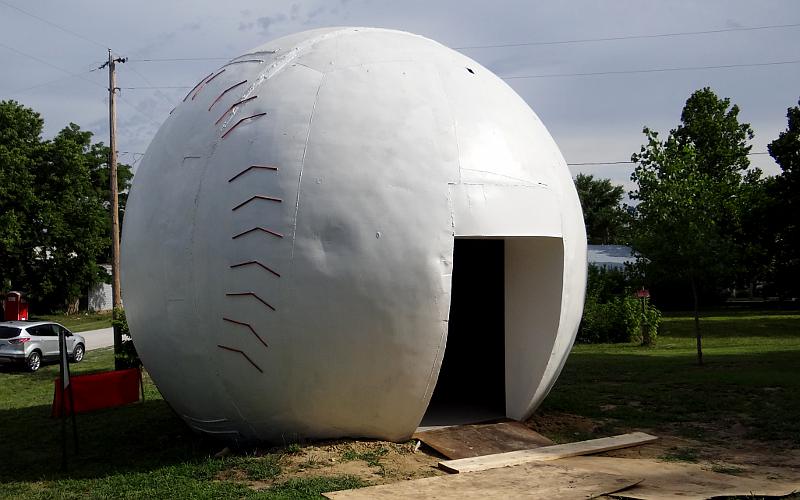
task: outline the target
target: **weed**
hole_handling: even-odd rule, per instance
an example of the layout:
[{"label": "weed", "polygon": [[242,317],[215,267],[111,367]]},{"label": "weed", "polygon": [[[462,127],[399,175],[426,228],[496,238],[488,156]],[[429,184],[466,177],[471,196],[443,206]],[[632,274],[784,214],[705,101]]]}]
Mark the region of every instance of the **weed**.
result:
[{"label": "weed", "polygon": [[735,466],[730,466],[722,464],[714,464],[711,468],[712,471],[717,473],[733,475],[737,475],[743,472],[743,469]]},{"label": "weed", "polygon": [[236,467],[244,472],[250,480],[259,480],[261,481],[275,479],[281,472],[280,455],[266,455],[261,457],[243,458],[236,461]]},{"label": "weed", "polygon": [[663,455],[658,458],[664,461],[697,463],[699,458],[698,450],[691,448],[686,448],[672,447]]},{"label": "weed", "polygon": [[291,479],[260,493],[259,498],[282,500],[289,500],[309,498],[319,498],[321,493],[362,487],[367,486],[367,483],[354,476],[343,475],[345,476],[303,478],[297,479]]}]

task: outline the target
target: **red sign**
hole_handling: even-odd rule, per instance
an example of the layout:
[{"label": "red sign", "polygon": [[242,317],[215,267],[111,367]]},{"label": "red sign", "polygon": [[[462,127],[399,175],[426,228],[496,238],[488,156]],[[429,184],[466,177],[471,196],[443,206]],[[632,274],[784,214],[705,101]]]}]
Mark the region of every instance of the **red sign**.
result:
[{"label": "red sign", "polygon": [[641,298],[649,298],[650,296],[649,290],[642,288],[644,289],[637,290],[636,293],[636,297]]},{"label": "red sign", "polygon": [[[75,376],[70,377],[76,413],[84,412],[124,405],[140,401],[141,371],[137,368],[130,369]],[[61,398],[66,398],[65,408],[68,413],[70,409],[70,400],[68,394],[63,393],[61,378],[56,378],[55,383],[55,393],[52,408],[52,417],[61,416]]]}]

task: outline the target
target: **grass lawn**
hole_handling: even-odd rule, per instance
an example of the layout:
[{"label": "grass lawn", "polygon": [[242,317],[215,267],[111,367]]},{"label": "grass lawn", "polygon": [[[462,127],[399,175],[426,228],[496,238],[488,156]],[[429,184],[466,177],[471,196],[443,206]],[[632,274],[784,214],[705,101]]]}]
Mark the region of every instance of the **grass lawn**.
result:
[{"label": "grass lawn", "polygon": [[[58,498],[319,498],[319,492],[432,474],[433,459],[418,462],[416,474],[393,475],[387,460],[401,452],[404,462],[412,461],[410,447],[377,442],[343,441],[332,444],[290,445],[282,449],[265,450],[245,449],[223,458],[213,458],[223,445],[192,435],[164,402],[153,384],[146,379],[146,402],[132,406],[77,416],[82,448],[77,456],[70,450],[70,470],[61,473],[60,423],[49,417],[57,365],[47,365],[35,374],[0,370],[0,430],[4,449],[0,456],[0,498]],[[666,317],[658,344],[650,349],[631,345],[576,345],[559,380],[534,419],[534,424],[561,415],[574,415],[597,422],[598,426],[585,436],[574,430],[542,431],[558,441],[569,441],[640,428],[661,435],[678,433],[709,444],[724,444],[731,439],[730,429],[739,429],[738,436],[776,450],[800,447],[800,314],[740,313],[731,316],[709,315],[701,321],[705,336],[706,366],[696,367],[692,321],[687,315]],[[111,350],[90,351],[84,362],[73,365],[75,374],[112,369]],[[691,450],[676,450],[675,455],[664,459],[695,460],[697,454]],[[373,472],[371,477],[348,472],[356,461]],[[349,467],[332,467],[333,461]]]},{"label": "grass lawn", "polygon": [[[0,372],[0,427],[3,437],[3,451],[0,455],[3,473],[0,477],[0,498],[34,499],[39,498],[251,498],[280,499],[317,498],[319,492],[363,486],[365,482],[355,477],[344,475],[330,477],[318,476],[281,482],[260,492],[252,490],[248,483],[270,481],[280,476],[283,455],[295,450],[264,453],[249,449],[246,455],[212,458],[224,445],[195,437],[173,413],[150,380],[145,381],[145,403],[77,416],[81,450],[76,457],[69,440],[69,472],[61,472],[60,422],[49,417],[54,388],[53,381],[58,375],[58,365],[50,364],[33,374],[6,369]],[[72,365],[73,375],[113,369],[113,352],[109,348],[88,352],[84,362]]]},{"label": "grass lawn", "polygon": [[59,323],[73,332],[80,332],[111,327],[112,314],[109,310],[108,312],[101,312],[89,313],[83,312],[72,315],[59,314],[43,315],[34,315],[29,319],[33,320],[50,321]]},{"label": "grass lawn", "polygon": [[731,439],[730,429],[736,428],[739,437],[796,446],[800,443],[800,313],[738,312],[731,314],[706,313],[700,321],[703,336],[704,366],[697,366],[693,322],[690,314],[665,316],[656,347],[648,348],[631,345],[576,345],[555,387],[541,408],[542,412],[564,412],[600,420],[606,423],[610,432],[622,428],[637,428],[669,430],[687,436],[715,442]]}]

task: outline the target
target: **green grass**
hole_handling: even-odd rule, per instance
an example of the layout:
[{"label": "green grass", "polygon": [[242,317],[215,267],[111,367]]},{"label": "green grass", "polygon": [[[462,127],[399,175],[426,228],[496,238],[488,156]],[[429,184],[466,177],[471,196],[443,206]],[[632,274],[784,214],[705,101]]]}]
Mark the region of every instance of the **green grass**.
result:
[{"label": "green grass", "polygon": [[59,314],[41,315],[34,315],[29,318],[32,320],[51,321],[59,323],[74,332],[79,332],[107,328],[111,327],[112,314],[109,310],[108,312],[84,313],[80,313],[72,315]]},{"label": "green grass", "polygon": [[576,345],[557,383],[542,407],[543,411],[560,411],[580,415],[607,422],[608,430],[613,431],[615,426],[622,428],[670,428],[689,437],[724,441],[731,426],[738,424],[747,429],[744,437],[770,441],[786,441],[800,444],[800,379],[797,375],[800,364],[800,313],[738,312],[734,314],[710,313],[701,320],[705,366],[696,365],[695,342],[692,317],[676,316],[665,318],[657,345],[649,349],[633,345]]},{"label": "green grass", "polygon": [[[61,459],[60,421],[49,417],[54,388],[53,381],[58,375],[58,365],[46,365],[34,374],[3,368],[0,372],[0,425],[3,447],[0,457],[3,472],[0,476],[0,498],[26,499],[115,498],[154,498],[209,499],[240,498],[287,499],[318,498],[321,492],[365,486],[364,482],[352,476],[312,477],[286,481],[280,479],[282,451],[274,453],[212,458],[225,445],[192,434],[162,399],[155,386],[146,379],[144,403],[113,409],[77,415],[80,449],[76,456],[69,439],[69,467],[67,472],[60,471]],[[113,354],[110,348],[90,352],[83,362],[71,365],[74,375],[113,369]],[[275,481],[274,486],[259,490],[251,489],[246,481]],[[226,479],[235,476],[245,480]]]},{"label": "green grass", "polygon": [[[666,317],[657,346],[648,349],[633,345],[576,345],[557,383],[543,405],[542,412],[565,412],[587,417],[599,422],[601,434],[636,428],[669,431],[711,442],[730,443],[729,429],[738,424],[748,437],[773,443],[776,448],[797,447],[800,442],[800,323],[800,314],[748,313],[725,314],[713,313],[701,321],[705,337],[706,366],[696,366],[691,317]],[[80,454],[70,449],[70,470],[61,472],[60,422],[49,417],[58,365],[48,365],[33,374],[0,368],[0,433],[2,437],[0,497],[30,500],[57,498],[318,498],[319,492],[364,486],[364,482],[351,476],[289,478],[284,468],[288,455],[302,451],[296,443],[271,453],[254,453],[213,458],[224,445],[192,434],[162,399],[155,386],[146,379],[146,402],[78,416]],[[91,351],[84,362],[72,365],[75,374],[112,369],[111,349]],[[344,460],[360,460],[382,469],[382,449],[359,453],[350,447],[341,454]],[[676,448],[665,453],[665,460],[696,460],[696,448]],[[305,469],[317,469],[312,455]]]}]

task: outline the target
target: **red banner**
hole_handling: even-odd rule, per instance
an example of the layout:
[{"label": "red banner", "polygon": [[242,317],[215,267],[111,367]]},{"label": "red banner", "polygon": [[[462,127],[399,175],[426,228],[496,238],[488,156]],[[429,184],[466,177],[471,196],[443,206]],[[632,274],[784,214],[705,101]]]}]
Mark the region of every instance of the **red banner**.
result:
[{"label": "red banner", "polygon": [[[75,376],[69,378],[73,394],[73,399],[76,413],[120,406],[138,402],[140,398],[141,371],[137,368]],[[70,410],[70,396],[62,389],[61,378],[56,378],[55,383],[55,390],[51,416],[56,417],[61,416],[62,403],[60,398],[65,397],[65,403],[64,407],[69,414]]]}]

